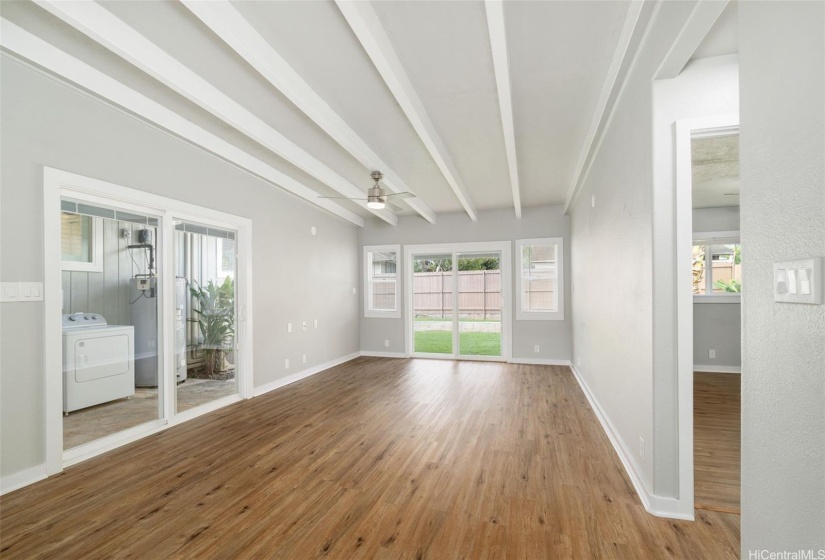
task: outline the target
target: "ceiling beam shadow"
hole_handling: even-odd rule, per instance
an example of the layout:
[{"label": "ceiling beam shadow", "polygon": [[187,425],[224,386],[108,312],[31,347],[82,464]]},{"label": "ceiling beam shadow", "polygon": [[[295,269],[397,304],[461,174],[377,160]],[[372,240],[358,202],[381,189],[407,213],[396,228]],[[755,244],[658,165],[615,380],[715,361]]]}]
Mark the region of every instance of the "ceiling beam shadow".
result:
[{"label": "ceiling beam shadow", "polygon": [[516,217],[521,219],[522,213],[514,125],[508,50],[507,46],[504,15],[504,5],[502,0],[485,0],[485,7],[494,67],[505,146],[509,170],[513,201]]},{"label": "ceiling beam shadow", "polygon": [[[356,198],[365,197],[365,191],[360,189],[216,88],[96,2],[66,2],[51,0],[40,0],[37,4],[60,19],[204,109],[344,196]],[[398,218],[391,211],[369,209],[364,201],[354,201],[391,225],[397,225]]]},{"label": "ceiling beam shadow", "polygon": [[368,1],[335,0],[337,5],[365,50],[397,101],[466,212],[472,221],[477,221],[477,214],[468,192],[444,143],[437,133],[433,124],[402,65],[377,15]]},{"label": "ceiling beam shadow", "polygon": [[[228,0],[214,0],[210,2],[199,0],[181,0],[184,5],[231,48],[245,60],[350,154],[369,170],[380,170],[384,174],[383,183],[393,192],[414,192],[324,100],[255,29],[232,5]],[[436,215],[421,199],[404,199],[409,206],[430,223],[435,223]]]},{"label": "ceiling beam shadow", "polygon": [[44,70],[71,87],[75,86],[83,93],[103,99],[117,109],[131,116],[136,116],[163,131],[171,134],[263,180],[359,227],[365,226],[363,218],[332,201],[317,198],[317,192],[307,187],[298,181],[186,119],[169,109],[4,19],[0,19],[0,45],[9,53]]}]

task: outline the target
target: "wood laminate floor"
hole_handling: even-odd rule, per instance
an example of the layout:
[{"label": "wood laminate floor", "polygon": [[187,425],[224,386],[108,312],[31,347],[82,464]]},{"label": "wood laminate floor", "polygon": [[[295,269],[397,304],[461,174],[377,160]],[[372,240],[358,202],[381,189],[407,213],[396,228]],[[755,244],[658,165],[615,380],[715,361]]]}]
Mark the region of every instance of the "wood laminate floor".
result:
[{"label": "wood laminate floor", "polygon": [[532,559],[601,558],[640,559],[676,558],[719,559],[739,557],[739,516],[708,511],[697,512],[697,522],[656,518],[644,510],[608,440],[568,367],[447,361],[359,358],[268,394],[226,408],[70,468],[62,474],[7,495],[0,500],[0,554],[3,558],[199,558]]},{"label": "wood laminate floor", "polygon": [[741,380],[738,374],[695,372],[694,377],[694,466],[695,508],[740,514],[741,430],[740,410]]}]

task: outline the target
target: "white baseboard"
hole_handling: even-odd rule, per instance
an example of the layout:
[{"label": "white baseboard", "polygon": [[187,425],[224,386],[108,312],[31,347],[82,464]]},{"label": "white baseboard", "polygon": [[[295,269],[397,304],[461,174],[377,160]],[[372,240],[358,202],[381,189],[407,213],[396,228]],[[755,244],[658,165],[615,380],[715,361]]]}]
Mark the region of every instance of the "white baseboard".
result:
[{"label": "white baseboard", "polygon": [[362,352],[356,352],[306,369],[286,377],[282,378],[276,380],[254,388],[253,391],[253,397],[259,396],[271,391],[309,377],[323,371],[354,359],[360,356]]},{"label": "white baseboard", "polygon": [[536,359],[516,358],[512,358],[507,362],[512,364],[535,365],[552,365],[567,366],[572,367],[572,363],[570,360],[558,359]]},{"label": "white baseboard", "polygon": [[409,357],[404,353],[394,352],[385,352],[365,351],[361,351],[360,354],[361,356],[370,357],[375,357],[398,358],[405,358]]},{"label": "white baseboard", "polygon": [[625,448],[620,437],[610,421],[604,410],[590,390],[582,375],[572,364],[571,369],[575,377],[621,461],[644,507],[648,513],[660,517],[688,520],[694,520],[694,512],[692,506],[686,508],[684,504],[677,498],[659,496],[651,493],[644,482],[639,469],[632,456]]},{"label": "white baseboard", "polygon": [[726,366],[706,365],[702,365],[694,364],[693,369],[694,372],[728,373],[737,374],[741,374],[741,366]]},{"label": "white baseboard", "polygon": [[0,481],[0,496],[47,478],[48,477],[46,464],[44,463],[1,478]]}]

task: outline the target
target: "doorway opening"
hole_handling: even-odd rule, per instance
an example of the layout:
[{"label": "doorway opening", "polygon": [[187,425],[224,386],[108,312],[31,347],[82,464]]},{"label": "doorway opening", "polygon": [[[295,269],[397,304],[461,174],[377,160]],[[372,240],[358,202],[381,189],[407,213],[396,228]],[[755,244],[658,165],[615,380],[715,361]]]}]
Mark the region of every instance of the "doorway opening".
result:
[{"label": "doorway opening", "polygon": [[743,292],[742,261],[748,254],[742,250],[739,234],[739,133],[736,127],[693,130],[690,138],[692,233],[690,264],[692,331],[693,410],[694,420],[694,508],[740,514],[740,479],[741,312],[740,300]]}]

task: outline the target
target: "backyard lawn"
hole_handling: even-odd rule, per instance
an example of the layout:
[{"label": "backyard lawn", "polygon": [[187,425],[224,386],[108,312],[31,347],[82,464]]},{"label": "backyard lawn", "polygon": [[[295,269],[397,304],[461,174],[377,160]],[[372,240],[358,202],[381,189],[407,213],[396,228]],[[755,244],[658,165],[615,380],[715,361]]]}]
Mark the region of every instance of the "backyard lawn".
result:
[{"label": "backyard lawn", "polygon": [[[473,332],[460,333],[460,341],[461,355],[501,356],[501,333]],[[415,336],[415,352],[452,354],[452,331],[416,331]]]}]

